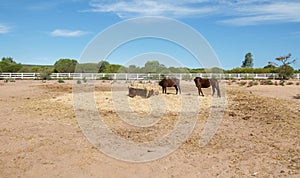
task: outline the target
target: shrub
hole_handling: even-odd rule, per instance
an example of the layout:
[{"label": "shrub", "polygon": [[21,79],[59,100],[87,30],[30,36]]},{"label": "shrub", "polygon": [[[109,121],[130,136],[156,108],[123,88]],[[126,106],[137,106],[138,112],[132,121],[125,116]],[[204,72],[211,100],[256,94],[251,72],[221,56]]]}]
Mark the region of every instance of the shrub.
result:
[{"label": "shrub", "polygon": [[100,79],[104,80],[112,80],[112,78],[108,76],[105,76]]},{"label": "shrub", "polygon": [[40,79],[43,80],[50,80],[51,78],[51,74],[52,72],[48,70],[43,71],[40,75]]},{"label": "shrub", "polygon": [[293,85],[293,82],[289,81],[291,82],[287,82],[287,85]]},{"label": "shrub", "polygon": [[59,78],[58,81],[58,83],[65,83],[63,79],[61,78]]},{"label": "shrub", "polygon": [[13,78],[5,78],[4,81],[5,83],[10,82],[15,82],[15,79]]},{"label": "shrub", "polygon": [[291,66],[287,65],[282,65],[284,66],[280,66],[278,70],[279,76],[280,78],[288,80],[288,79],[292,78],[294,74],[294,70]]},{"label": "shrub", "polygon": [[248,83],[248,87],[255,86],[253,85],[258,85],[258,82],[256,81],[251,81]]},{"label": "shrub", "polygon": [[77,80],[77,84],[81,84],[81,80]]},{"label": "shrub", "polygon": [[260,85],[273,85],[273,82],[270,80],[261,80],[260,83]]},{"label": "shrub", "polygon": [[285,84],[285,80],[281,80],[280,83],[281,86],[284,86]]},{"label": "shrub", "polygon": [[297,81],[296,85],[300,85],[299,81],[298,83]]},{"label": "shrub", "polygon": [[84,83],[88,82],[87,81],[86,77],[84,77],[83,80]]},{"label": "shrub", "polygon": [[182,78],[182,80],[189,81],[190,81],[194,78],[190,75],[183,75]]},{"label": "shrub", "polygon": [[246,85],[248,83],[245,81],[241,81],[239,84],[242,86]]}]

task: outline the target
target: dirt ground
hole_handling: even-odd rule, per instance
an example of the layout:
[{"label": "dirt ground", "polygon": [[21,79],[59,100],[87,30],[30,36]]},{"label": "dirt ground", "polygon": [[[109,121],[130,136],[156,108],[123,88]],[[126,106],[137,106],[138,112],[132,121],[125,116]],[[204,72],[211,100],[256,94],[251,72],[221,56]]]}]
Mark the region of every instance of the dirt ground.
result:
[{"label": "dirt ground", "polygon": [[[204,89],[205,97],[197,96],[197,91],[192,82],[182,83],[182,95],[174,95],[174,90],[170,89],[167,95],[160,94],[149,98],[164,98],[167,104],[165,115],[155,124],[149,127],[138,128],[127,125],[119,121],[118,115],[114,109],[111,87],[115,85],[108,82],[96,81],[95,86],[95,92],[96,104],[100,115],[106,118],[105,122],[110,126],[114,133],[128,140],[135,142],[146,142],[158,138],[172,130],[179,114],[176,102],[180,102],[183,96],[193,96],[201,104],[201,111],[198,115],[197,122],[189,138],[174,152],[159,159],[142,163],[133,163],[112,158],[101,152],[98,147],[91,144],[82,131],[75,116],[72,91],[72,81],[60,84],[55,81],[46,82],[26,80],[6,83],[0,80],[0,142],[0,177],[102,177],[106,178],[161,177],[171,178],[176,177],[294,177],[300,177],[300,85],[278,86],[255,86],[249,87],[232,84],[226,84],[222,94],[226,99],[226,106],[222,120],[217,131],[210,141],[204,147],[199,147],[199,141],[206,122],[210,109],[215,107],[211,102],[211,89]],[[128,100],[134,112],[147,115],[151,112],[150,99],[135,97]]]}]

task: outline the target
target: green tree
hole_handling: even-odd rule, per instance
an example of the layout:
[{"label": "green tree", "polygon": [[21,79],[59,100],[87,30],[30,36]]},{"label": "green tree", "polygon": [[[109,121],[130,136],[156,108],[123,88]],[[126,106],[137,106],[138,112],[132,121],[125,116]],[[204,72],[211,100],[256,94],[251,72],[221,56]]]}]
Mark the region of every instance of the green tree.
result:
[{"label": "green tree", "polygon": [[76,71],[74,72],[81,73],[97,73],[98,71],[98,64],[96,63],[84,63],[82,64],[78,64],[76,67]]},{"label": "green tree", "polygon": [[128,68],[128,72],[131,73],[140,73],[140,71],[141,69],[135,65],[129,65]]},{"label": "green tree", "polygon": [[59,59],[59,60],[55,62],[54,67],[54,72],[63,73],[74,73],[77,63],[78,64],[77,60],[71,59]]},{"label": "green tree", "polygon": [[167,70],[167,69],[164,65],[159,63],[160,62],[153,60],[155,61],[147,61],[144,66],[144,67],[141,68],[142,72],[149,73],[164,73],[162,72]]},{"label": "green tree", "polygon": [[107,64],[103,72],[104,73],[118,73],[120,68],[121,68],[121,65],[117,64],[109,64],[108,66]]},{"label": "green tree", "polygon": [[250,52],[246,54],[245,57],[244,61],[242,62],[242,66],[240,67],[247,68],[252,68],[253,66],[253,58],[251,57],[253,57],[251,53]]},{"label": "green tree", "polygon": [[289,79],[293,77],[294,73],[294,69],[289,65],[293,63],[297,60],[295,59],[294,59],[291,61],[289,61],[291,57],[291,53],[289,53],[289,54],[285,56],[281,56],[274,59],[282,63],[283,64],[279,66],[278,71],[280,77],[285,80],[285,79]]},{"label": "green tree", "polygon": [[98,73],[106,73],[107,69],[108,70],[110,63],[106,61],[102,60],[98,63]]},{"label": "green tree", "polygon": [[264,69],[267,70],[263,73],[278,73],[278,70],[276,66],[273,62],[268,62],[268,65],[264,66]]},{"label": "green tree", "polygon": [[0,63],[0,72],[18,72],[22,67],[22,65],[15,62],[12,57],[3,57]]}]

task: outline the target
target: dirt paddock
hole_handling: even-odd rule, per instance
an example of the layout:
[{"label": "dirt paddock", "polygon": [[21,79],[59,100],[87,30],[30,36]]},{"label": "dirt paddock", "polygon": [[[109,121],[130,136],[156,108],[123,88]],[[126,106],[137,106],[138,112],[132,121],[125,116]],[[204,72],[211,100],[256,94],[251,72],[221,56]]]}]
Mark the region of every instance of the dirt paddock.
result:
[{"label": "dirt paddock", "polygon": [[171,130],[178,119],[181,97],[191,96],[201,104],[201,111],[197,116],[197,122],[189,138],[174,152],[159,159],[142,163],[133,163],[112,158],[103,153],[86,138],[77,122],[74,111],[72,89],[72,80],[61,84],[56,81],[48,81],[44,84],[40,81],[26,81],[6,82],[0,81],[0,136],[1,140],[0,149],[0,177],[101,177],[105,178],[112,177],[128,178],[137,177],[164,177],[168,178],[181,177],[300,177],[300,85],[282,86],[256,86],[250,87],[226,84],[222,94],[226,99],[226,106],[222,120],[217,131],[210,141],[203,147],[199,147],[198,142],[205,125],[210,109],[214,107],[210,102],[212,98],[210,88],[204,90],[205,97],[197,96],[197,90],[192,82],[183,82],[181,87],[183,91],[181,95],[175,95],[175,89],[168,89],[168,94],[159,94],[148,99],[136,97],[132,98],[128,97],[129,104],[133,111],[146,116],[151,112],[150,104],[154,99],[164,98],[166,103],[165,113],[157,123],[149,127],[140,128],[127,125],[119,121],[119,117],[114,108],[114,97],[112,93],[113,87],[118,91],[118,84],[102,81],[96,81],[94,94],[99,113],[114,133],[127,140],[135,142],[144,142],[154,140],[166,134]]}]

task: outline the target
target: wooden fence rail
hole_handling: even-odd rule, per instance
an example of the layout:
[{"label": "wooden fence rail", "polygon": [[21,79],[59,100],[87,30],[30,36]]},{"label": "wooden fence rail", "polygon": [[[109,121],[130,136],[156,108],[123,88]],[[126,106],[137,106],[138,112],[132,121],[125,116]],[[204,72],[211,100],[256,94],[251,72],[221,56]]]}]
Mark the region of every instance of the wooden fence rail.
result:
[{"label": "wooden fence rail", "polygon": [[[160,80],[166,76],[171,77],[175,77],[179,78],[183,80],[190,80],[195,77],[199,77],[208,78],[214,77],[222,79],[278,79],[279,75],[275,73],[261,73],[257,74],[249,73],[181,73],[163,74],[141,73],[52,73],[51,76],[52,79],[75,79],[73,80],[84,79],[95,80],[99,79],[120,80]],[[40,73],[0,73],[0,79],[6,79],[10,78],[17,79],[40,79]],[[294,74],[294,79],[300,79],[300,73],[296,73],[298,74]]]}]

